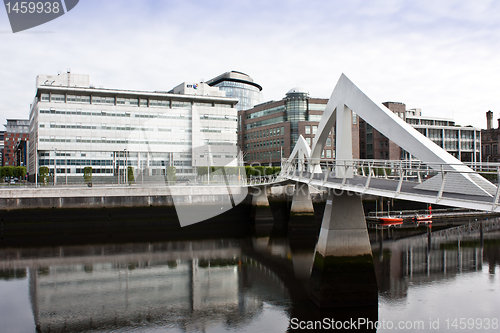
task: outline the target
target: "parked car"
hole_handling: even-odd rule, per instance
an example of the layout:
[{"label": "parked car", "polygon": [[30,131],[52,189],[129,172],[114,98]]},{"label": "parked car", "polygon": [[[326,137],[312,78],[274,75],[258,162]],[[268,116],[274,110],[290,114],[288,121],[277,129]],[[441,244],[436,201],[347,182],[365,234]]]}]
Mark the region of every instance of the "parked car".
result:
[{"label": "parked car", "polygon": [[180,177],[182,178],[177,178],[176,182],[182,182],[186,183],[191,181],[189,180],[191,179],[185,178]]}]

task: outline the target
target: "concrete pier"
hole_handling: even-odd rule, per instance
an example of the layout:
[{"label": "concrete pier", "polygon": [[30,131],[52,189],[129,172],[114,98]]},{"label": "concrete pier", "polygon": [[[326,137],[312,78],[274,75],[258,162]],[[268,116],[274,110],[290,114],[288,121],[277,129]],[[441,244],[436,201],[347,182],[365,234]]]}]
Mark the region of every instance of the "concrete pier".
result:
[{"label": "concrete pier", "polygon": [[293,239],[293,235],[301,235],[302,238],[306,234],[314,234],[316,227],[314,208],[313,205],[308,184],[300,183],[296,183],[293,196],[288,227],[289,234]]},{"label": "concrete pier", "polygon": [[269,204],[268,195],[268,188],[254,188],[249,191],[252,197],[252,217],[255,222],[255,237],[269,237],[274,224],[274,220],[271,208]]},{"label": "concrete pier", "polygon": [[372,305],[377,303],[378,292],[373,260],[362,204],[360,196],[345,192],[335,196],[332,190],[328,195],[319,238],[316,248],[310,282],[311,290],[311,299],[320,307],[336,307]]}]

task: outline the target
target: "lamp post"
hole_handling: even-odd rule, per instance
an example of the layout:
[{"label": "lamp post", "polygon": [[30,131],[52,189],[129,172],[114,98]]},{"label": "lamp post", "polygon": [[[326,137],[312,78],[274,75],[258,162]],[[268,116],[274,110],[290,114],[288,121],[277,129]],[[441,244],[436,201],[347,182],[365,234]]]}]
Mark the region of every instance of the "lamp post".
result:
[{"label": "lamp post", "polygon": [[53,183],[55,187],[56,184],[56,162],[57,148],[54,148],[54,169],[53,176],[54,178]]},{"label": "lamp post", "polygon": [[125,182],[125,186],[128,182],[128,160],[127,156],[128,157],[127,151],[128,150],[124,149],[125,159],[125,169],[124,173],[125,172],[124,176]]}]

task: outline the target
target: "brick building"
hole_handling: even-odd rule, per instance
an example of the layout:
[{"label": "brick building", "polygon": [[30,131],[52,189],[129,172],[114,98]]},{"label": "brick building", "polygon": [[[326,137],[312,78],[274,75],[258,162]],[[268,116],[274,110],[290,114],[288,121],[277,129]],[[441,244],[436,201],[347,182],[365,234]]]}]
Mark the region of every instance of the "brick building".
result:
[{"label": "brick building", "polygon": [[2,160],[4,166],[16,166],[16,153],[15,151],[19,141],[22,140],[29,141],[29,120],[25,119],[7,119],[6,130],[4,136],[4,141],[3,162]]}]

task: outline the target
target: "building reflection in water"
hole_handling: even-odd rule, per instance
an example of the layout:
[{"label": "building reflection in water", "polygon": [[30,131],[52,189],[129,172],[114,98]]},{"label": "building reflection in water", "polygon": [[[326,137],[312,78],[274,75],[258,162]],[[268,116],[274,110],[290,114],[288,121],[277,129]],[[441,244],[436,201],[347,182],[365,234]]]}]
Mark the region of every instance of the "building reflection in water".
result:
[{"label": "building reflection in water", "polygon": [[82,246],[42,249],[43,257],[32,257],[29,250],[11,254],[17,261],[16,265],[29,266],[30,294],[37,332],[72,331],[85,331],[91,329],[114,330],[118,328],[142,325],[153,325],[177,328],[187,332],[205,330],[215,326],[232,327],[245,326],[263,311],[264,304],[269,303],[285,312],[289,305],[289,295],[284,283],[268,268],[242,253],[240,244],[235,240],[214,240],[120,245]]},{"label": "building reflection in water", "polygon": [[481,271],[485,262],[489,265],[489,272],[494,274],[495,266],[500,263],[499,256],[500,223],[497,218],[485,221],[467,223],[461,226],[433,232],[429,228],[426,234],[394,240],[395,239],[382,239],[378,234],[378,244],[372,244],[379,288],[380,293],[385,297],[396,301],[406,297],[410,285],[415,286],[420,284],[432,282],[434,283],[450,279],[459,274]]}]

